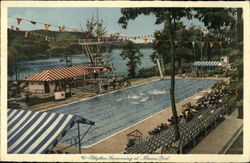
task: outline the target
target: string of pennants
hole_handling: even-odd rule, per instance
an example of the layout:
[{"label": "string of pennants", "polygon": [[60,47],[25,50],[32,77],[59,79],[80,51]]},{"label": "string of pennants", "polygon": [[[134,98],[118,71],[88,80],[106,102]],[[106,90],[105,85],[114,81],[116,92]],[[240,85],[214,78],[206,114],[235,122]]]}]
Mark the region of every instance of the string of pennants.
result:
[{"label": "string of pennants", "polygon": [[[39,22],[31,20],[9,16],[7,17],[16,19],[17,23],[18,26],[14,27],[16,26],[11,25],[10,29],[12,30],[21,31],[19,27],[20,27],[22,21],[28,22],[34,25],[38,24],[42,24],[44,27],[45,31],[50,31],[50,27],[56,27],[58,30],[58,32],[71,32],[84,33],[86,38],[87,39],[75,38],[67,38],[61,39],[59,40],[54,37],[51,37],[47,35],[39,34],[34,32],[28,31],[23,31],[24,33],[24,37],[26,38],[33,35],[43,39],[48,42],[57,41],[62,41],[70,43],[77,42],[86,42],[86,40],[91,39],[91,34],[87,31],[81,31],[75,28],[71,28],[63,26],[54,25],[46,23]],[[103,39],[109,39],[110,41],[115,40],[121,40],[124,42],[129,40],[133,41],[139,40],[143,40],[144,44],[153,43],[158,44],[158,43],[163,41],[163,42],[168,40],[163,40],[155,39],[153,35],[130,36],[122,36],[118,33],[113,33],[115,34],[108,34],[105,36],[103,36]],[[211,33],[207,35],[220,41],[214,42],[216,41],[208,41],[209,46],[210,45],[211,49],[217,42],[218,46],[222,46],[223,42],[227,42],[228,44],[237,40],[234,39],[229,37],[225,37],[224,35],[216,33]],[[203,41],[199,42],[191,41],[193,48],[198,44],[202,47],[204,47],[207,42]],[[174,41],[175,45],[176,44],[180,43],[178,41]],[[188,41],[183,41],[185,45],[186,43],[187,45]]]}]

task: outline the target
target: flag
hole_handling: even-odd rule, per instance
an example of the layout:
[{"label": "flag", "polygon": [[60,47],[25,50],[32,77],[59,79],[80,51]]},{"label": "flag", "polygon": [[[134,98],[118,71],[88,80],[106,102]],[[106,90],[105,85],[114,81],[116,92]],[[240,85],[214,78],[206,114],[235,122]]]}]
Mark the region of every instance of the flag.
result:
[{"label": "flag", "polygon": [[202,49],[204,47],[205,43],[203,40],[202,42],[200,42]]},{"label": "flag", "polygon": [[45,28],[45,30],[48,30],[51,25],[49,24],[44,24]]},{"label": "flag", "polygon": [[85,32],[87,38],[90,38],[90,32]]},{"label": "flag", "polygon": [[210,47],[213,47],[214,42],[210,42]]},{"label": "flag", "polygon": [[22,19],[21,18],[17,18],[17,22],[19,26]]},{"label": "flag", "polygon": [[32,23],[34,25],[37,23],[33,21],[30,21],[30,23]]},{"label": "flag", "polygon": [[192,42],[193,49],[195,46],[195,42]]},{"label": "flag", "polygon": [[26,39],[28,35],[28,31],[26,31],[24,36]]},{"label": "flag", "polygon": [[59,26],[59,32],[64,32],[65,27],[63,27]]}]

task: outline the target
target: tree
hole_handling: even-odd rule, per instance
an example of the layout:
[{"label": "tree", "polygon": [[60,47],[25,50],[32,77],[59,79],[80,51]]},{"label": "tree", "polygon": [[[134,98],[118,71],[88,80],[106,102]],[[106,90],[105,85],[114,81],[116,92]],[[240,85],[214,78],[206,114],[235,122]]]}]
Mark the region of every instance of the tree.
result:
[{"label": "tree", "polygon": [[192,17],[191,10],[188,8],[125,8],[121,9],[122,16],[119,18],[118,23],[122,25],[123,28],[126,28],[128,24],[129,20],[133,20],[140,15],[148,15],[153,14],[156,18],[155,24],[167,23],[168,25],[167,32],[168,30],[171,59],[171,86],[170,91],[171,105],[173,116],[175,132],[175,140],[178,140],[180,137],[179,129],[178,127],[177,114],[175,100],[175,48],[173,35],[176,29],[176,21],[180,21],[182,17],[186,17],[189,19],[193,18]]},{"label": "tree", "polygon": [[236,70],[232,70],[228,72],[228,76],[230,77],[230,85],[228,88],[230,92],[232,92],[227,102],[232,104],[238,107],[238,116],[239,118],[243,118],[243,58],[242,60],[243,54],[243,28],[242,9],[240,8],[196,8],[195,11],[198,12],[194,15],[201,21],[202,21],[207,28],[216,32],[220,32],[221,33],[225,32],[235,39],[237,46],[233,47],[236,48],[236,52],[231,50],[231,54],[230,59],[234,60],[233,66],[237,69]]},{"label": "tree", "polygon": [[128,59],[128,63],[126,64],[128,68],[128,73],[129,71],[128,76],[131,77],[135,77],[136,73],[137,66],[141,64],[141,59],[143,56],[143,55],[132,41],[129,41],[123,48],[123,49],[120,55],[123,59],[123,60]]},{"label": "tree", "polygon": [[67,40],[71,39],[75,39],[76,37],[67,32],[61,32],[57,35],[55,43],[54,41],[49,44],[50,48],[50,49],[46,50],[49,52],[51,58],[51,54],[54,53],[59,53],[63,54],[63,55],[65,58],[66,66],[72,66],[72,62],[71,64],[68,64],[72,61],[67,57],[70,55],[75,52],[72,50],[75,49],[71,47],[72,45],[68,42],[65,40],[69,39]]},{"label": "tree", "polygon": [[[81,31],[85,33],[87,39],[90,39],[90,41],[98,42],[103,39],[105,39],[104,37],[107,32],[106,26],[104,24],[103,20],[94,20],[94,17],[91,18],[93,19],[88,19],[86,23],[86,27],[85,28],[81,25],[80,24]],[[94,60],[96,57],[100,58],[104,58],[99,54],[105,52],[111,53],[111,51],[106,50],[110,48],[109,47],[106,43],[105,47],[100,44],[94,44],[90,46],[88,46],[88,47],[92,54],[89,55],[86,49],[86,52],[89,56],[91,63],[94,64]]]},{"label": "tree", "polygon": [[213,30],[216,32],[220,32],[223,27],[225,27],[229,26],[233,29],[236,22],[234,17],[235,13],[235,9],[227,8],[194,8],[194,9],[196,12],[195,17],[197,18],[204,23],[204,24],[209,30]]}]

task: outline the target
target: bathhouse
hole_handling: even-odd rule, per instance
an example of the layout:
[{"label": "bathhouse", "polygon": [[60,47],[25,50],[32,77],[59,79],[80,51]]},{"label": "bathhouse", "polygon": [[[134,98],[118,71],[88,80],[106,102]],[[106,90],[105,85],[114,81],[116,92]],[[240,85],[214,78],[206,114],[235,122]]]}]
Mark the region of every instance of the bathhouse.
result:
[{"label": "bathhouse", "polygon": [[82,81],[86,78],[94,76],[95,77],[99,77],[103,74],[109,72],[111,68],[107,66],[101,66],[95,67],[97,66],[82,65],[78,65],[76,66],[48,69],[33,75],[25,79],[25,80],[28,84],[29,91],[32,93],[37,93],[41,94],[48,93],[52,93],[56,90],[62,88],[66,90],[67,89],[74,88],[82,85]]}]

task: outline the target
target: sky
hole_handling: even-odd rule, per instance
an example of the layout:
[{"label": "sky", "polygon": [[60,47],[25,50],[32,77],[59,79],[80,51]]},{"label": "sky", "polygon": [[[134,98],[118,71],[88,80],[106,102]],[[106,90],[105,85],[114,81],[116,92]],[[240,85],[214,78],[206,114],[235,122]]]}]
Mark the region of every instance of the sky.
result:
[{"label": "sky", "polygon": [[[66,27],[80,29],[80,24],[85,25],[88,19],[91,19],[92,17],[96,18],[97,13],[97,8],[83,7],[79,8],[40,8],[31,7],[27,8],[8,8],[8,16],[17,17],[24,19],[26,19],[37,22],[41,22],[47,24],[62,26],[64,25]],[[102,19],[107,28],[108,33],[116,33],[118,32],[122,35],[130,36],[147,35],[153,35],[154,31],[159,30],[163,28],[163,24],[155,25],[155,16],[151,15],[147,16],[140,16],[134,20],[129,21],[127,29],[123,29],[117,22],[121,15],[120,8],[103,8],[98,8],[99,12],[99,19]],[[29,22],[23,21],[18,26],[16,19],[12,18],[8,18],[8,28],[12,25],[19,28],[21,30],[29,30],[44,29],[44,25],[40,24],[33,25]],[[204,28],[204,25],[196,19],[194,20],[189,20],[183,19],[184,24],[188,26],[192,25],[196,25]],[[58,27],[50,27],[49,30],[58,30]]]}]

